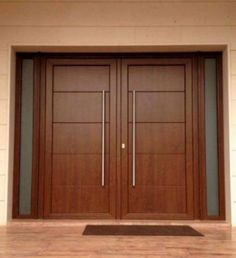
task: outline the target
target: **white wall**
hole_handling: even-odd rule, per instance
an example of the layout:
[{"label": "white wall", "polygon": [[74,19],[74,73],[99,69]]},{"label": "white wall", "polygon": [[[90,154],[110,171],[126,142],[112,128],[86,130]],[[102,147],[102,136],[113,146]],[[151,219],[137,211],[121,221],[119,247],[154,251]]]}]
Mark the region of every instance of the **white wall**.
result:
[{"label": "white wall", "polygon": [[[14,64],[11,50],[14,49],[59,51],[63,50],[76,51],[94,51],[98,50],[107,51],[111,46],[115,50],[136,50],[150,50],[154,51],[183,50],[194,51],[203,49],[208,50],[225,49],[224,58],[224,63],[228,64],[224,71],[225,126],[226,189],[227,194],[227,215],[229,220],[232,214],[232,223],[236,226],[236,84],[236,2],[232,1],[210,0],[203,1],[191,0],[170,0],[166,1],[156,0],[102,0],[54,1],[41,0],[29,1],[19,0],[17,1],[0,1],[0,223],[5,224],[7,220],[7,207],[11,207],[13,139],[14,109]],[[231,156],[230,164],[226,163]],[[9,216],[12,210],[8,208]],[[230,183],[232,191],[229,193]],[[228,134],[229,128],[232,133]]]}]

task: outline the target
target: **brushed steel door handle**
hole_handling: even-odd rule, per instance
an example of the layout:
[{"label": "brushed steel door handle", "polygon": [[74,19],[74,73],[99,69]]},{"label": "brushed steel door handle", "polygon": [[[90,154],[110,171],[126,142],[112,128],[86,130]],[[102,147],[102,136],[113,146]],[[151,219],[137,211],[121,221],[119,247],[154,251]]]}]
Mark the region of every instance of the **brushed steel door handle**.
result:
[{"label": "brushed steel door handle", "polygon": [[133,139],[132,146],[132,154],[133,152],[132,159],[132,186],[135,187],[136,183],[136,151],[136,93],[134,89],[133,92],[133,107],[132,122],[133,120],[132,127],[132,135]]},{"label": "brushed steel door handle", "polygon": [[103,90],[102,93],[102,181],[101,183],[104,188],[105,184],[105,90]]}]

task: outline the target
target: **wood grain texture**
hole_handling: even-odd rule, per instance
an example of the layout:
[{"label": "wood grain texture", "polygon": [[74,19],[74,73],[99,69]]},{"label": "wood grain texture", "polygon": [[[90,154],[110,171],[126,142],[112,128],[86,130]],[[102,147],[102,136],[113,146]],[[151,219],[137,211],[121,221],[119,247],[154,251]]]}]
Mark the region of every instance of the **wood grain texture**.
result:
[{"label": "wood grain texture", "polygon": [[[185,152],[185,125],[181,123],[136,123],[136,153],[152,153],[156,154],[161,153],[169,154],[173,153],[177,154],[181,154]],[[129,144],[130,148],[129,149],[131,153],[132,149],[131,150],[132,143],[132,125],[133,124],[129,123]]]},{"label": "wood grain texture", "polygon": [[[186,204],[186,191],[185,186],[155,186],[140,185],[133,188],[131,185],[129,188],[129,213],[148,213],[165,214],[168,218],[168,213],[177,214],[181,213],[185,214],[187,209]],[[178,215],[175,216],[178,217]]]},{"label": "wood grain texture", "polygon": [[[236,229],[221,223],[208,223],[184,222],[205,235],[204,237],[179,237],[149,236],[138,236],[134,237],[126,236],[81,236],[86,224],[121,224],[120,222],[108,221],[103,222],[96,220],[93,221],[70,222],[66,221],[54,222],[43,221],[31,222],[14,222],[5,227],[0,227],[0,257],[9,258],[14,257],[21,258],[25,257],[44,258],[48,257],[53,258],[67,257],[94,258],[141,258],[145,257],[152,258],[177,258],[184,257],[199,258],[236,257]],[[121,223],[127,225],[133,224],[144,225],[178,225],[182,222],[177,223],[168,221],[161,222],[151,221],[141,221],[131,222]]]},{"label": "wood grain texture", "polygon": [[62,186],[52,185],[52,193],[51,200],[52,204],[51,211],[52,214],[58,213],[58,215],[63,217],[63,213],[69,216],[74,215],[79,215],[85,213],[109,213],[109,189],[107,186],[101,189],[100,183],[96,186],[92,185],[91,186],[85,185],[79,187],[73,186]]},{"label": "wood grain texture", "polygon": [[[46,171],[44,202],[44,218],[86,218],[91,217],[110,218],[115,217],[116,200],[115,199],[115,174],[116,156],[115,152],[116,144],[116,95],[115,64],[114,60],[74,60],[48,60],[47,65],[46,100]],[[102,170],[102,129],[103,90],[106,90],[104,108],[106,116],[104,127],[104,154],[104,171]],[[104,172],[104,186],[102,184],[102,173]]]},{"label": "wood grain texture", "polygon": [[[191,59],[176,59],[127,59],[123,61],[123,67],[122,74],[124,78],[122,82],[123,90],[123,115],[122,126],[123,136],[128,142],[128,150],[124,153],[123,162],[124,160],[123,173],[123,211],[122,218],[133,218],[138,219],[157,218],[155,219],[168,218],[189,219],[193,218],[193,171],[192,116],[192,72]],[[135,111],[135,123],[133,115]],[[132,148],[135,142],[135,149]],[[135,91],[135,101],[133,91]],[[135,134],[133,130],[135,124]],[[126,111],[128,114],[124,115]]]},{"label": "wood grain texture", "polygon": [[[101,147],[102,141],[101,137],[102,131],[102,124],[92,123],[81,124],[79,123],[74,124],[68,123],[61,124],[53,124],[53,143],[54,141],[53,149],[53,153],[72,153],[70,154],[85,153],[89,154],[96,153],[101,153]],[[106,152],[109,152],[109,125],[106,125],[106,144],[107,144],[106,148]]]},{"label": "wood grain texture", "polygon": [[109,90],[109,65],[101,65],[97,66],[92,64],[90,65],[79,64],[72,66],[54,66],[54,84],[53,91],[64,91],[68,92],[73,91],[96,91]]},{"label": "wood grain texture", "polygon": [[[74,186],[91,185],[89,186],[95,185],[99,185],[101,181],[101,164],[102,160],[100,154],[73,154],[75,155],[67,154],[53,154],[53,164],[52,183],[58,186]],[[105,170],[109,172],[109,155],[105,155]],[[109,175],[107,173],[105,176],[105,181],[108,182]]]},{"label": "wood grain texture", "polygon": [[185,84],[184,79],[184,65],[165,66],[161,64],[148,62],[147,60],[145,65],[140,64],[138,65],[133,65],[131,63],[128,67],[129,85],[129,90],[146,91],[184,91]]},{"label": "wood grain texture", "polygon": [[[136,122],[185,122],[185,97],[184,92],[146,92],[142,91],[136,93]],[[132,92],[129,92],[129,121],[132,122]]]},{"label": "wood grain texture", "polygon": [[[149,186],[185,186],[185,154],[136,154],[136,185]],[[131,185],[132,180],[131,176],[132,166],[132,155],[129,155],[129,184]]]},{"label": "wood grain texture", "polygon": [[[102,122],[102,92],[73,92],[66,92],[60,93],[54,93],[54,113],[53,122],[69,122],[73,123],[78,122]],[[107,93],[105,102],[106,104],[106,122],[110,121],[109,120],[109,93]]]}]

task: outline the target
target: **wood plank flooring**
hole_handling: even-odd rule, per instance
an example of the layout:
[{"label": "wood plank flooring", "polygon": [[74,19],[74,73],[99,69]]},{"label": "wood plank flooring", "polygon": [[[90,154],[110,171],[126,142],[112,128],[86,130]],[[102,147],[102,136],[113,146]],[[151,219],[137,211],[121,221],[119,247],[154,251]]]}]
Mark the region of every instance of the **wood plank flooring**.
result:
[{"label": "wood plank flooring", "polygon": [[105,258],[109,257],[116,258],[122,258],[127,257],[131,258],[152,257],[167,257],[171,258],[184,257],[198,258],[223,257],[236,257],[236,228],[230,228],[227,224],[221,223],[206,223],[202,222],[196,223],[182,222],[182,224],[188,224],[205,235],[205,237],[177,237],[149,236],[81,236],[86,224],[180,224],[180,222],[156,222],[152,221],[144,222],[137,221],[133,222],[125,221],[66,221],[22,221],[11,222],[8,226],[0,226],[0,257],[8,258],[9,257],[28,257],[41,258],[48,257],[52,258],[69,257],[85,257]]}]

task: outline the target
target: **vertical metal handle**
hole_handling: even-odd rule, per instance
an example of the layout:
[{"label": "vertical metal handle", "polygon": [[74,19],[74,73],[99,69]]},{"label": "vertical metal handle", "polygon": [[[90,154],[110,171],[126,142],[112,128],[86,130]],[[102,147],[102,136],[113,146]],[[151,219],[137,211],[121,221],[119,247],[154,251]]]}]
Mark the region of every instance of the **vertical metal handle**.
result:
[{"label": "vertical metal handle", "polygon": [[102,93],[102,183],[101,181],[103,187],[104,185],[105,187],[105,90],[103,90]]},{"label": "vertical metal handle", "polygon": [[136,112],[136,105],[135,107],[136,101],[135,90],[133,90],[133,115],[132,122],[133,120],[132,127],[133,144],[132,149],[133,154],[132,156],[133,160],[132,161],[132,186],[135,187],[136,181],[136,162],[135,158],[136,154],[135,155],[136,147],[136,120],[135,116]]}]

